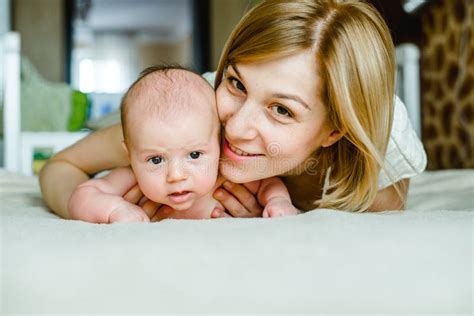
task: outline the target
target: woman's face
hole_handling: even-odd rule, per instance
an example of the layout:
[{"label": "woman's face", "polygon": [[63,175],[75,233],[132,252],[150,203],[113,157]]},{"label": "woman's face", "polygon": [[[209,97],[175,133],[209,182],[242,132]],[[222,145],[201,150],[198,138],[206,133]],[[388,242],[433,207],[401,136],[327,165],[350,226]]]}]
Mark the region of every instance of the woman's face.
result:
[{"label": "woman's face", "polygon": [[303,167],[316,168],[310,156],[321,145],[325,146],[331,131],[324,124],[326,116],[325,109],[318,94],[320,85],[314,55],[309,49],[290,56],[259,63],[229,65],[224,78],[217,90],[218,113],[224,128],[220,170],[225,177],[234,182],[241,183],[283,174]]}]

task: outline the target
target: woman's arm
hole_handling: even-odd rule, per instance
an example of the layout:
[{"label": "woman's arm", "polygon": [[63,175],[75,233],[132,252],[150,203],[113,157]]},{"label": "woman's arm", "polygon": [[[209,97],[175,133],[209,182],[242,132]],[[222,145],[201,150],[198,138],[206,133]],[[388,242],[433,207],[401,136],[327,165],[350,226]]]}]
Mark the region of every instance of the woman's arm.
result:
[{"label": "woman's arm", "polygon": [[130,165],[121,144],[123,139],[121,125],[118,124],[95,132],[71,146],[53,156],[42,169],[39,176],[40,185],[43,197],[48,207],[58,215],[64,218],[70,218],[69,214],[67,210],[67,205],[72,192],[78,185],[86,181],[93,175],[104,170]]},{"label": "woman's arm", "polygon": [[[398,182],[382,190],[378,191],[375,199],[371,206],[369,207],[368,211],[371,212],[390,210],[404,210],[405,208],[407,195],[409,184],[410,179],[403,179]],[[398,186],[403,196],[403,199],[399,196],[395,188],[395,184]]]}]

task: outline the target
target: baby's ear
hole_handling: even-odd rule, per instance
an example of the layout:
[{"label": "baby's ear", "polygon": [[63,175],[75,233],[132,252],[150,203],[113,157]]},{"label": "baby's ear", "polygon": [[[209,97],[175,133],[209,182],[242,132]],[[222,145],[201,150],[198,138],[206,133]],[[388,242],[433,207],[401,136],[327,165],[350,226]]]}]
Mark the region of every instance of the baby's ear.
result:
[{"label": "baby's ear", "polygon": [[122,147],[129,161],[130,161],[130,152],[124,140],[123,142],[122,140],[121,145],[122,143]]}]

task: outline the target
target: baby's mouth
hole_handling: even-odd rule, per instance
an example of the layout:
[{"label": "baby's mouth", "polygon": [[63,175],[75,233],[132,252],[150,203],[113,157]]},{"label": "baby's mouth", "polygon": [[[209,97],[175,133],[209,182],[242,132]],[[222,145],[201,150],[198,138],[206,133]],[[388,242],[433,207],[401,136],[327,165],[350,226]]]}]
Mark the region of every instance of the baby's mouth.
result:
[{"label": "baby's mouth", "polygon": [[180,196],[191,192],[189,191],[181,191],[177,192],[174,192],[169,195],[173,196]]},{"label": "baby's mouth", "polygon": [[191,196],[192,192],[190,191],[176,191],[178,192],[174,192],[168,195],[171,200],[176,203],[181,203],[187,201]]}]

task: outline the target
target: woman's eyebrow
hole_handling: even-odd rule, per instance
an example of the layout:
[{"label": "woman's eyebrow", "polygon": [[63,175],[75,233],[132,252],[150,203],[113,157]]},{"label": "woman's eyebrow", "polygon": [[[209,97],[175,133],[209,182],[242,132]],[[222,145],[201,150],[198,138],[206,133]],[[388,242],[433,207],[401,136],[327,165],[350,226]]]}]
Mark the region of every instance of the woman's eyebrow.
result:
[{"label": "woman's eyebrow", "polygon": [[272,96],[276,98],[293,100],[299,103],[307,109],[311,111],[311,109],[308,104],[304,101],[298,96],[297,95],[278,93],[274,93]]},{"label": "woman's eyebrow", "polygon": [[[307,103],[298,96],[297,95],[280,93],[276,93],[272,94],[273,97],[283,99],[287,99],[295,101],[301,104],[302,106],[311,111],[311,109]],[[230,66],[237,74],[239,78],[243,79],[236,65],[232,65],[232,63]]]},{"label": "woman's eyebrow", "polygon": [[237,73],[238,77],[242,78],[242,75],[241,75],[239,70],[238,69],[236,65],[231,64],[230,67]]}]

